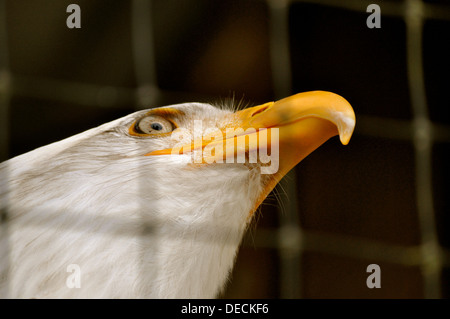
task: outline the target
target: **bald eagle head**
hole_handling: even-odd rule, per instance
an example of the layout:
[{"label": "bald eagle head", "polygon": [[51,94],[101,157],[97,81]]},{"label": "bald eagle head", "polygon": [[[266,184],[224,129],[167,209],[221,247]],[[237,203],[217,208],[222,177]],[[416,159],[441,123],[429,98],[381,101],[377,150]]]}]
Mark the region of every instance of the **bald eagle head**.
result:
[{"label": "bald eagle head", "polygon": [[354,129],[355,121],[353,110],[345,99],[332,93],[316,91],[298,94],[285,99],[238,111],[200,103],[188,103],[140,111],[56,143],[45,146],[2,163],[0,169],[1,178],[0,208],[7,212],[7,220],[1,225],[0,266],[0,292],[2,296],[44,298],[48,297],[209,298],[216,296],[225,283],[232,268],[240,241],[256,209],[285,174],[301,160],[331,137],[339,133],[342,144],[347,144]]}]

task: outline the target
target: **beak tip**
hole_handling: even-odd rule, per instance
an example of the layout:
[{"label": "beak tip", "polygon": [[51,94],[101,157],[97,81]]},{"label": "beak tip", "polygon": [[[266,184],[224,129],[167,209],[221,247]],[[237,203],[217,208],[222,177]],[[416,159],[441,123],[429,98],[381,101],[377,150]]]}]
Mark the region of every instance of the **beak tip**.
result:
[{"label": "beak tip", "polygon": [[344,136],[340,136],[340,140],[343,146],[344,145],[348,145],[349,141],[350,141],[350,137]]},{"label": "beak tip", "polygon": [[356,124],[355,117],[354,113],[352,112],[353,113],[346,116],[341,117],[341,118],[338,124],[338,129],[341,143],[344,145],[348,144],[351,138],[354,131],[355,125]]}]

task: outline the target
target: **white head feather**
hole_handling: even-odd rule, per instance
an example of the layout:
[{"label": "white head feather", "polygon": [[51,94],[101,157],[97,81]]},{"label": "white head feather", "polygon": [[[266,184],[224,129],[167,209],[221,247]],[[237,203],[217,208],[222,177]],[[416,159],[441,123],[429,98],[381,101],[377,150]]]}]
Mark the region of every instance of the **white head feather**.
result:
[{"label": "white head feather", "polygon": [[[0,208],[7,211],[7,222],[2,227],[0,241],[1,274],[0,291],[2,296],[34,298],[56,297],[133,298],[137,297],[152,298],[178,297],[203,298],[214,297],[223,286],[233,265],[237,249],[249,220],[249,215],[262,188],[262,180],[258,165],[251,167],[241,164],[190,165],[180,156],[141,156],[151,151],[172,146],[169,138],[139,138],[128,134],[128,126],[147,111],[140,111],[70,138],[35,150],[2,163],[0,167],[0,175],[7,178],[1,182]],[[191,103],[171,107],[182,110],[186,115],[182,126],[190,128],[193,119],[203,120],[204,127],[221,126],[229,111],[218,109],[206,104]],[[80,288],[69,288],[65,281],[72,274],[66,271],[70,264],[78,265],[80,270]]]}]

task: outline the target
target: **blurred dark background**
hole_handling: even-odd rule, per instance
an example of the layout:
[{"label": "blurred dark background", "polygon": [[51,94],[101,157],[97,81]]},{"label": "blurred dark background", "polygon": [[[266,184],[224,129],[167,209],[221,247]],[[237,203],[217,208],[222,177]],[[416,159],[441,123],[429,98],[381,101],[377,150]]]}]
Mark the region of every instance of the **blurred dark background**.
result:
[{"label": "blurred dark background", "polygon": [[[12,157],[120,117],[143,107],[154,107],[189,101],[213,102],[233,98],[253,105],[281,98],[285,95],[312,90],[328,90],[344,96],[353,106],[357,117],[356,131],[349,145],[343,147],[337,138],[331,139],[302,162],[284,182],[288,196],[279,190],[285,209],[278,208],[276,199],[270,198],[244,239],[230,282],[220,298],[448,298],[450,294],[450,235],[449,165],[450,124],[448,91],[450,87],[450,3],[446,1],[352,1],[175,0],[132,1],[76,0],[2,0],[0,20],[0,104],[2,112],[2,159]],[[73,2],[81,7],[81,29],[68,29],[66,8]],[[381,268],[381,289],[369,289],[366,285],[368,264],[378,264]],[[368,29],[366,8],[372,2],[381,7],[381,28]]]}]

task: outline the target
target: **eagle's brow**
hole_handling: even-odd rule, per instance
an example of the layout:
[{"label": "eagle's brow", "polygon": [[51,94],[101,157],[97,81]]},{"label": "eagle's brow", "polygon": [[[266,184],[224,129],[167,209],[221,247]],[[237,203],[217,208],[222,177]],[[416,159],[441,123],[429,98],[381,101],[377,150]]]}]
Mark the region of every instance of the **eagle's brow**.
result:
[{"label": "eagle's brow", "polygon": [[167,108],[160,108],[151,110],[145,115],[157,115],[163,117],[174,117],[183,116],[186,114],[183,111],[178,109],[166,107]]}]

